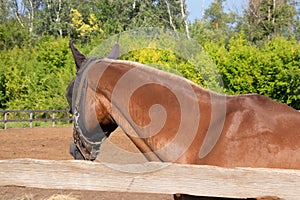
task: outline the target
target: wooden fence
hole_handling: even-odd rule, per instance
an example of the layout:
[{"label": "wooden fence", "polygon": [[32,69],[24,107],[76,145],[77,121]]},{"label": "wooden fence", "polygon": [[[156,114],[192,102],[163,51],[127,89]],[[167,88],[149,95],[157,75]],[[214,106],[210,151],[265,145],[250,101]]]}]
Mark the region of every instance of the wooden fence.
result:
[{"label": "wooden fence", "polygon": [[[1,112],[3,116],[3,118],[0,122],[4,124],[4,129],[7,129],[7,125],[8,123],[23,122],[27,122],[29,123],[29,127],[32,128],[33,124],[33,122],[38,121],[43,121],[45,122],[50,121],[52,122],[52,126],[55,126],[55,122],[58,121],[71,121],[72,119],[69,115],[69,111],[67,110],[0,110],[0,114]],[[9,119],[9,113],[24,113],[28,114],[26,118],[27,119]],[[35,115],[37,113],[50,113],[51,118],[36,118]],[[64,113],[64,117],[60,118],[56,118],[56,113]]]},{"label": "wooden fence", "polygon": [[[143,164],[109,165],[104,163],[83,161],[65,161],[22,159],[16,159],[12,160],[0,160],[0,186],[16,186],[31,187],[47,189],[61,189],[84,190],[124,192],[154,193],[167,194],[181,193],[201,196],[243,198],[249,198],[261,196],[276,196],[288,200],[300,200],[300,170],[269,169],[259,168],[224,168],[212,166],[187,165],[152,162]],[[125,172],[127,168],[129,172],[135,169],[136,173]],[[137,173],[140,171],[147,171],[143,173]]]}]

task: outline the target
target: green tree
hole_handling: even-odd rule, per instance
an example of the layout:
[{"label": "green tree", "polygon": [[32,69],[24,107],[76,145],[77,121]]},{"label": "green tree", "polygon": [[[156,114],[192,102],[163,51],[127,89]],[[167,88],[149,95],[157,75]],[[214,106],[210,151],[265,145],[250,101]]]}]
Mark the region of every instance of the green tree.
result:
[{"label": "green tree", "polygon": [[249,37],[248,39],[252,42],[257,43],[264,40],[269,40],[276,36],[285,36],[285,37],[293,35],[293,28],[295,24],[296,10],[295,4],[293,4],[291,0],[250,0],[249,3],[248,9],[245,10],[245,18],[244,29]]},{"label": "green tree", "polygon": [[0,24],[4,23],[7,19],[9,15],[10,11],[9,10],[9,5],[8,0],[0,0]]},{"label": "green tree", "polygon": [[50,1],[41,1],[40,9],[39,9],[37,13],[36,24],[36,34],[39,35],[43,35],[47,34],[55,36],[64,37],[69,35],[70,33],[70,20],[69,16],[71,8],[71,5],[72,1],[66,0],[54,0]]},{"label": "green tree", "polygon": [[103,33],[103,31],[99,22],[96,18],[93,12],[88,16],[88,20],[84,20],[83,16],[79,12],[79,11],[75,9],[71,9],[71,26],[74,30],[73,33],[73,37],[78,38],[79,38],[83,41],[86,41],[94,36],[98,36],[99,34]]},{"label": "green tree", "polygon": [[236,14],[232,12],[225,12],[223,3],[224,5],[225,0],[214,0],[216,1],[212,2],[209,8],[205,10],[204,20],[196,20],[192,26],[191,29],[192,35],[193,37],[197,37],[200,42],[204,42],[204,40],[212,40],[218,42],[222,41],[227,40],[233,35],[235,28],[234,30],[234,25],[236,17]]},{"label": "green tree", "polygon": [[295,6],[296,10],[296,14],[293,20],[293,26],[292,28],[294,36],[298,42],[300,39],[300,2],[295,0],[295,1],[291,4]]},{"label": "green tree", "polygon": [[[102,29],[108,34],[114,34],[122,32],[130,29],[142,27],[164,27],[173,29],[170,24],[170,22],[167,5],[164,0],[123,0],[109,1],[111,0],[99,0],[96,4],[95,13],[96,17],[101,21],[102,25]],[[179,1],[173,0],[168,1],[169,6],[172,17],[172,22],[177,30],[181,30],[184,25],[184,22],[182,18],[181,9],[181,5]]]},{"label": "green tree", "polygon": [[12,18],[8,18],[5,22],[1,23],[0,24],[0,51],[6,49],[11,49],[15,47],[16,46],[20,47],[27,46],[29,45],[31,41],[31,37],[28,33],[28,31],[19,24],[16,19]]},{"label": "green tree", "polygon": [[236,30],[238,29],[237,24],[238,15],[233,12],[225,12],[223,3],[224,4],[225,0],[214,0],[211,4],[204,12],[204,17],[200,20],[195,20],[193,24],[190,26],[192,38],[195,38],[200,44],[204,44],[207,41],[213,41],[218,43],[222,43],[226,42],[227,43],[230,38],[235,35]]},{"label": "green tree", "polygon": [[34,31],[36,23],[36,14],[39,9],[41,5],[41,0],[13,0],[8,2],[10,2],[10,9],[13,14],[19,23],[23,28],[27,29],[30,34],[34,34]]}]

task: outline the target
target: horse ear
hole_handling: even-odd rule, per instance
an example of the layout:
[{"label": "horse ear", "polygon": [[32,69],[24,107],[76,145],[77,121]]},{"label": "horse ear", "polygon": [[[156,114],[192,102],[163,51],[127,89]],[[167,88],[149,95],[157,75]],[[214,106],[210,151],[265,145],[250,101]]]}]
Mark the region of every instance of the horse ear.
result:
[{"label": "horse ear", "polygon": [[77,50],[73,44],[73,43],[72,39],[69,44],[71,50],[75,61],[77,71],[79,70],[81,65],[86,58],[86,57]]},{"label": "horse ear", "polygon": [[115,44],[110,53],[110,54],[106,57],[111,59],[115,59],[119,58],[120,55],[119,44]]}]

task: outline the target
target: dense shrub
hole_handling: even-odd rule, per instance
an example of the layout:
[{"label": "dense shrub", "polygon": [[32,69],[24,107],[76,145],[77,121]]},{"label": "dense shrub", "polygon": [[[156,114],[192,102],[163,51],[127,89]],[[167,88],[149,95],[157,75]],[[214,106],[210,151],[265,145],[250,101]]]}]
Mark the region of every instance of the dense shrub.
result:
[{"label": "dense shrub", "polygon": [[2,51],[0,67],[0,80],[1,84],[0,99],[0,109],[66,109],[67,107],[64,91],[68,83],[74,75],[75,68],[73,62],[71,54],[68,48],[68,39],[62,39],[54,40],[49,38],[42,41],[34,48],[29,49],[25,48],[21,49],[17,47],[11,50],[6,51]]},{"label": "dense shrub", "polygon": [[293,39],[289,40],[281,37],[278,37],[264,43],[264,45],[260,48],[250,45],[244,38],[242,33],[239,36],[230,40],[228,45],[226,46],[222,44],[206,43],[204,46],[215,62],[222,76],[226,92],[230,94],[235,94],[256,93],[266,95],[273,99],[287,104],[297,109],[300,109],[300,44]]},{"label": "dense shrub", "polygon": [[[300,110],[300,44],[294,40],[278,37],[264,43],[260,48],[251,45],[244,38],[243,32],[235,37],[229,40],[228,44],[211,42],[207,42],[203,44],[204,49],[208,52],[222,78],[224,86],[223,92],[230,94],[234,94],[257,93],[266,95],[273,99],[287,104]],[[55,39],[46,37],[36,43],[35,47],[15,47],[10,50],[2,50],[0,56],[0,109],[67,109],[68,107],[65,97],[65,89],[70,81],[75,76],[75,68],[73,59],[68,46],[69,39]],[[204,87],[208,87],[214,90],[214,86],[208,84],[209,81],[215,79],[210,71],[214,71],[211,67],[211,63],[205,58],[200,67],[194,65],[195,63],[187,61],[187,59],[165,49],[158,49],[154,48],[148,48],[140,49],[126,53],[121,59],[127,59],[155,66],[164,70],[181,75]],[[89,52],[93,47],[89,46],[79,47],[82,52]],[[204,54],[199,57],[204,58]]]}]

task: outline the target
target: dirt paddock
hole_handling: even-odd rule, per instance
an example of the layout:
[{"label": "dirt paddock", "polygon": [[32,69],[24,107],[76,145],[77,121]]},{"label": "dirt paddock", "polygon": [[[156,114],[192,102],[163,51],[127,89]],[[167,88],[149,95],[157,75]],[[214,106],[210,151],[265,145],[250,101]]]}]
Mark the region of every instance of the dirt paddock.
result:
[{"label": "dirt paddock", "polygon": [[[69,154],[69,146],[72,136],[72,127],[51,127],[47,128],[36,128],[16,129],[0,130],[0,159],[31,158],[38,159],[61,160],[68,160],[73,159]],[[9,199],[16,200],[31,200],[48,199],[52,196],[52,199],[58,199],[59,195],[67,195],[69,198],[89,200],[95,199],[100,200],[104,199],[133,200],[148,200],[152,199],[159,200],[169,200],[173,199],[171,195],[155,194],[124,193],[110,192],[67,190],[52,190],[32,188],[11,186],[7,186],[3,187],[0,187],[0,200],[5,200]],[[130,155],[138,155],[138,151],[128,138],[128,137],[123,134],[121,130],[117,129],[106,142],[102,145],[101,152],[98,160],[111,161],[116,161],[120,163],[129,161],[126,153],[130,152]],[[143,162],[145,158],[138,156],[133,156],[130,160],[134,163]],[[53,195],[58,195],[53,197]]]}]

